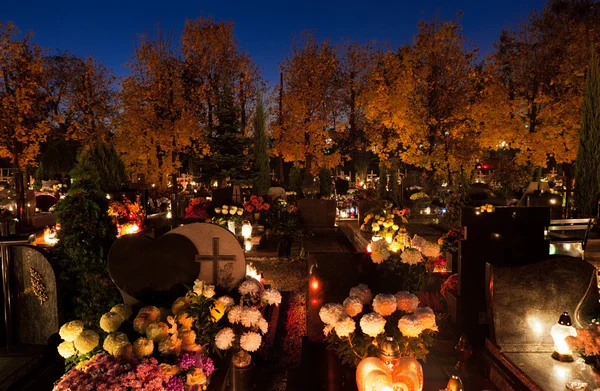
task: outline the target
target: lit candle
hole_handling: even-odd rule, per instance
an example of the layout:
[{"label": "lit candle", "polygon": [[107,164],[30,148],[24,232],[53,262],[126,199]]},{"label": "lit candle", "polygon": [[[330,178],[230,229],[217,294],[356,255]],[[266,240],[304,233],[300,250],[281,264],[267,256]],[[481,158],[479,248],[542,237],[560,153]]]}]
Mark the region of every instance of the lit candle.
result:
[{"label": "lit candle", "polygon": [[242,236],[246,239],[250,239],[252,235],[252,226],[250,222],[248,221],[244,221],[242,227]]},{"label": "lit candle", "polygon": [[573,361],[572,351],[564,338],[571,336],[577,336],[577,331],[572,325],[570,315],[565,311],[560,317],[557,323],[553,325],[550,332],[554,342],[554,351],[552,355],[553,358],[559,361],[564,361],[568,362]]}]

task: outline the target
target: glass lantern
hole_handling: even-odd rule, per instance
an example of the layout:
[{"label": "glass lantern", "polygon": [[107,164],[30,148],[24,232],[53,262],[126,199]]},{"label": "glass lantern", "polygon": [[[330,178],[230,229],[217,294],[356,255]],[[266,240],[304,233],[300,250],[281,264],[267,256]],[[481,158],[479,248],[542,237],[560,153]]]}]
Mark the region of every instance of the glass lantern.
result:
[{"label": "glass lantern", "polygon": [[252,235],[252,226],[250,222],[248,221],[244,221],[242,225],[242,235],[244,239],[250,239]]}]

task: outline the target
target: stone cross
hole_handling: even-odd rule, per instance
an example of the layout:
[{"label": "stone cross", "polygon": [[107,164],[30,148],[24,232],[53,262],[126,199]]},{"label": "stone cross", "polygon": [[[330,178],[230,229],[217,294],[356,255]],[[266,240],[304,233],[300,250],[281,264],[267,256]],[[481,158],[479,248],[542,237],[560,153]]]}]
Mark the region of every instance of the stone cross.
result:
[{"label": "stone cross", "polygon": [[[220,272],[219,265],[219,261],[235,261],[235,255],[223,255],[219,254],[219,238],[212,238],[213,255],[196,255],[195,261],[200,263],[201,276],[205,276],[204,279],[208,274],[202,272],[212,267],[212,281],[205,281],[217,285],[224,285],[220,283],[222,283],[223,277]],[[208,268],[202,266],[207,264]]]}]

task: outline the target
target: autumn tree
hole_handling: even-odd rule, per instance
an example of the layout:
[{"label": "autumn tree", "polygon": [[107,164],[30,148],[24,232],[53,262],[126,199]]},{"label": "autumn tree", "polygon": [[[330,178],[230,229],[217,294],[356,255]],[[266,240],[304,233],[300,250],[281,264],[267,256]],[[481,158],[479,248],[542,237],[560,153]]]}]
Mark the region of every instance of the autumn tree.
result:
[{"label": "autumn tree", "polygon": [[208,152],[204,137],[204,123],[199,115],[197,106],[191,106],[186,98],[182,77],[183,69],[183,61],[173,49],[171,39],[160,32],[156,37],[141,36],[133,58],[129,64],[131,74],[123,80],[121,94],[122,114],[119,121],[119,130],[116,136],[116,148],[120,152],[128,172],[145,174],[146,178],[160,186],[165,186],[169,175],[177,172],[181,165],[180,154],[193,151],[203,154]]},{"label": "autumn tree", "polygon": [[550,0],[541,12],[533,12],[527,21],[514,30],[503,31],[486,67],[485,80],[481,103],[478,109],[482,132],[481,143],[488,148],[508,147],[515,150],[518,163],[544,168],[550,159],[558,163],[570,163],[576,158],[581,105],[584,83],[584,72],[591,43],[598,40],[599,7],[595,1],[587,0]]},{"label": "autumn tree", "polygon": [[276,152],[282,156],[285,161],[303,165],[308,172],[317,173],[321,167],[332,168],[341,162],[341,153],[336,148],[336,133],[344,131],[339,122],[339,86],[338,61],[334,47],[328,41],[318,42],[313,32],[305,32],[294,40],[291,53],[281,65],[282,79],[283,86],[277,86],[281,91],[281,121],[272,124]]},{"label": "autumn tree", "polygon": [[397,155],[403,162],[425,169],[430,175],[441,174],[451,178],[453,173],[470,168],[478,157],[479,151],[476,139],[476,132],[471,113],[471,106],[476,96],[476,81],[475,62],[477,50],[467,47],[459,22],[419,22],[419,31],[412,45],[403,47],[398,52],[388,53],[373,72],[369,92],[365,94],[367,101],[366,110],[368,118],[379,126],[378,131],[370,133],[371,143],[382,160]]},{"label": "autumn tree", "polygon": [[96,60],[90,57],[85,60],[68,53],[60,53],[46,58],[46,71],[48,75],[47,90],[52,99],[50,105],[53,127],[53,136],[65,139],[72,139],[83,145],[94,142],[98,139],[105,139],[112,129],[117,111],[118,96],[115,87],[116,79],[112,71]]},{"label": "autumn tree", "polygon": [[14,167],[21,168],[31,165],[35,166],[41,143],[45,141],[50,129],[49,122],[45,115],[45,107],[48,102],[47,95],[42,93],[45,79],[43,50],[31,41],[31,33],[19,39],[19,32],[12,22],[0,23],[0,158],[10,159]]}]

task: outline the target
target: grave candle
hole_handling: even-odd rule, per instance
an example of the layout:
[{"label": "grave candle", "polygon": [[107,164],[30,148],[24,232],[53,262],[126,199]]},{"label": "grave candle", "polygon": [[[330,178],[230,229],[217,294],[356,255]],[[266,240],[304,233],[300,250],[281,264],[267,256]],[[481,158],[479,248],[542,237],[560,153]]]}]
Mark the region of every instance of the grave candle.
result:
[{"label": "grave candle", "polygon": [[557,323],[552,327],[550,332],[554,342],[554,350],[552,357],[557,360],[567,362],[573,361],[572,351],[567,343],[566,344],[565,338],[571,336],[577,336],[577,331],[572,325],[570,315],[566,312],[562,313]]},{"label": "grave candle", "polygon": [[242,227],[242,236],[246,239],[250,239],[252,234],[252,226],[250,222],[248,221],[244,221]]},{"label": "grave candle", "polygon": [[463,391],[463,385],[461,380],[458,376],[454,375],[452,375],[444,391]]}]

